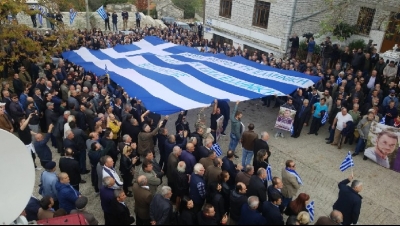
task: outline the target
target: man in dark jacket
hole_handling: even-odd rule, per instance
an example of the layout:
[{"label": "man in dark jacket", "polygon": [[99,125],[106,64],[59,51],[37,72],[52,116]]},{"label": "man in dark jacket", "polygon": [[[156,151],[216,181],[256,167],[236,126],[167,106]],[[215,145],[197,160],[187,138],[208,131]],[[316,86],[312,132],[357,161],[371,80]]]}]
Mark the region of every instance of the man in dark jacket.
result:
[{"label": "man in dark jacket", "polygon": [[64,125],[67,121],[68,116],[69,118],[70,112],[71,111],[65,111],[63,115],[59,117],[55,125],[52,133],[53,135],[56,139],[57,143],[57,147],[58,153],[62,154],[60,155],[63,156],[64,156],[64,147],[63,143],[64,129]]},{"label": "man in dark jacket", "polygon": [[156,194],[152,200],[150,204],[150,216],[151,224],[154,225],[168,225],[171,223],[173,210],[170,200],[172,193],[171,187],[167,186],[163,186],[161,190],[161,194]]},{"label": "man in dark jacket", "polygon": [[48,132],[44,138],[42,133],[37,133],[35,136],[34,148],[40,160],[42,166],[45,167],[45,166],[48,162],[52,161],[52,153],[50,149],[47,144],[51,136],[51,132],[53,128],[53,124],[50,124],[49,129],[48,127]]},{"label": "man in dark jacket", "polygon": [[[343,215],[343,225],[357,224],[360,213],[361,206],[362,202],[362,197],[358,194],[363,190],[363,185],[361,181],[355,180],[353,182],[353,176],[350,176],[349,178],[342,181],[338,184],[339,190],[339,196],[337,200],[333,205],[333,209],[340,211]],[[352,183],[350,187],[346,185],[352,181]]]},{"label": "man in dark jacket", "polygon": [[112,205],[111,212],[111,222],[110,220],[111,225],[130,225],[135,222],[135,218],[131,215],[129,209],[124,202],[126,198],[126,196],[123,190],[121,189],[118,189],[114,190],[114,198]]},{"label": "man in dark jacket", "polygon": [[72,149],[68,148],[66,148],[65,153],[65,157],[60,158],[59,165],[60,171],[63,172],[67,173],[69,177],[69,182],[73,188],[79,191],[79,183],[83,183],[85,181],[81,180],[80,169],[78,161],[73,158],[73,153]]},{"label": "man in dark jacket", "polygon": [[[273,177],[272,181],[272,185],[268,186],[267,190],[268,196],[268,200],[272,200],[274,198],[272,197],[274,193],[278,194],[281,198],[283,201],[284,197],[281,192],[281,190],[283,187],[283,183],[281,178],[277,177]],[[283,213],[285,206],[281,204],[280,203],[279,208],[282,214]]]},{"label": "man in dark jacket", "polygon": [[223,100],[218,100],[218,104],[217,106],[220,110],[220,114],[224,116],[222,130],[221,134],[224,135],[225,135],[225,130],[228,124],[230,117],[230,107],[227,101]]},{"label": "man in dark jacket", "polygon": [[277,193],[272,193],[271,197],[269,197],[269,200],[263,203],[262,208],[262,216],[266,219],[267,223],[267,225],[284,225],[283,217],[280,210],[279,206],[282,204],[282,200],[281,196]]},{"label": "man in dark jacket", "polygon": [[233,159],[234,161],[234,154],[232,150],[228,150],[227,154],[222,160],[223,163],[221,169],[228,172],[230,177],[227,183],[231,189],[235,186],[235,179],[237,175],[237,174],[243,167],[239,165],[234,164]]},{"label": "man in dark jacket", "polygon": [[292,135],[292,137],[297,138],[300,136],[304,123],[306,123],[306,119],[309,114],[311,111],[310,107],[309,106],[309,101],[308,99],[304,99],[303,101],[303,105],[299,107],[298,111],[296,113],[294,122],[293,127],[294,131]]},{"label": "man in dark jacket", "polygon": [[247,202],[247,198],[246,193],[247,189],[245,184],[239,181],[236,185],[235,190],[232,191],[230,195],[230,219],[231,225],[235,225],[239,220],[240,218],[241,212],[240,212],[243,205]]},{"label": "man in dark jacket", "polygon": [[[247,192],[247,196],[249,197],[252,196],[256,196],[259,198],[259,202],[262,203],[267,200],[267,189],[264,184],[265,179],[266,181],[267,175],[266,169],[262,168],[261,168],[257,170],[257,175],[253,175],[250,180]],[[261,205],[259,210],[261,210]]]}]

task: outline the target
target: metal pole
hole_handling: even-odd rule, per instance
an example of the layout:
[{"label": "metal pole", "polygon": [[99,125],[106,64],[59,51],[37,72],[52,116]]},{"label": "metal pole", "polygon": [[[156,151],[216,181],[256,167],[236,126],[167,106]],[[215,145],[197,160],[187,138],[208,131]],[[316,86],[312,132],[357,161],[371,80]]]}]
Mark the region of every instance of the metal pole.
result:
[{"label": "metal pole", "polygon": [[147,0],[147,15],[150,16],[150,0]]},{"label": "metal pole", "polygon": [[[294,22],[294,20],[297,4],[297,0],[293,0],[293,6],[291,15],[288,27],[287,34],[289,36],[291,35]],[[285,37],[287,38],[286,42],[285,55],[289,54],[287,52],[289,48],[289,37]]]},{"label": "metal pole", "polygon": [[203,26],[205,26],[206,16],[206,0],[203,0]]},{"label": "metal pole", "polygon": [[86,10],[86,29],[89,30],[90,28],[90,22],[89,13],[89,9],[88,0],[85,0]]}]

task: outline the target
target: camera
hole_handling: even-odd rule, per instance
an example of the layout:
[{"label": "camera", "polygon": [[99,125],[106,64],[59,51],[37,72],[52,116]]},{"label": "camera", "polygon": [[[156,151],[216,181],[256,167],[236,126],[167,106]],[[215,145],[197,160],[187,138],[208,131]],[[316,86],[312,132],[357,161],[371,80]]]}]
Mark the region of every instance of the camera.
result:
[{"label": "camera", "polygon": [[309,39],[314,36],[313,35],[312,33],[306,33],[301,36],[307,39],[307,42],[309,42]]}]

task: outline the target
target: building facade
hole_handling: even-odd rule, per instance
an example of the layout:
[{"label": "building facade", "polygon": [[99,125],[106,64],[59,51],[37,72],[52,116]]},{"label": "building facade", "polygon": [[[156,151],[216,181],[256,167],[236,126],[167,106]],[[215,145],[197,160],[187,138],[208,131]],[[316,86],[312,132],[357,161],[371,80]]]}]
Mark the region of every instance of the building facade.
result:
[{"label": "building facade", "polygon": [[[288,52],[290,48],[289,38],[293,34],[297,34],[300,38],[303,34],[308,32],[316,34],[320,29],[320,23],[325,17],[331,13],[326,5],[324,0],[205,0],[205,37],[221,43],[227,43],[244,48],[255,49],[265,52],[273,53],[281,56]],[[354,0],[350,6],[343,8],[346,23],[353,25],[357,25],[357,33],[343,43],[337,42],[341,44],[345,44],[356,39],[364,39],[367,44],[372,39],[372,43],[376,45],[378,52],[383,52],[393,47],[396,43],[400,45],[400,35],[385,35],[386,31],[390,32],[398,25],[400,25],[400,1],[396,0]]]}]

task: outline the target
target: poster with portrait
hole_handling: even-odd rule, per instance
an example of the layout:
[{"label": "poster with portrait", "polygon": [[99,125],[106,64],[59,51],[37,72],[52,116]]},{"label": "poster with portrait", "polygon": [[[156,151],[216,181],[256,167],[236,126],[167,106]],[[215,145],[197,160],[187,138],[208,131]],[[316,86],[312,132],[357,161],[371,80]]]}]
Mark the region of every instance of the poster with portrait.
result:
[{"label": "poster with portrait", "polygon": [[372,122],[368,136],[367,141],[366,148],[364,154],[366,157],[378,164],[386,168],[394,169],[396,172],[400,172],[400,161],[399,146],[400,128],[396,128],[375,122]]},{"label": "poster with portrait", "polygon": [[216,137],[216,141],[218,141],[220,139],[222,131],[223,131],[223,124],[224,116],[222,115],[215,121],[217,122]]},{"label": "poster with portrait", "polygon": [[280,107],[280,108],[276,122],[275,127],[276,128],[287,131],[290,131],[293,124],[296,112],[297,111],[293,110],[284,107]]}]

